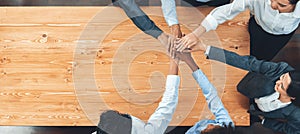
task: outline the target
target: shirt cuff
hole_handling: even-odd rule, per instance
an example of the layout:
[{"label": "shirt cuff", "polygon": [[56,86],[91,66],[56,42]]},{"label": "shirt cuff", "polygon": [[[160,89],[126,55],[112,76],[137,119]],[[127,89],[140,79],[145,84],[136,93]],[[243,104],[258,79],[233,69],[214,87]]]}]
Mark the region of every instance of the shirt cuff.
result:
[{"label": "shirt cuff", "polygon": [[168,75],[167,78],[166,83],[166,87],[179,87],[180,79],[181,78],[177,75]]},{"label": "shirt cuff", "polygon": [[192,77],[193,75],[194,79],[197,79],[198,78],[200,73],[202,72],[200,71],[202,70],[198,69],[192,73]]},{"label": "shirt cuff", "polygon": [[266,119],[262,119],[261,124],[264,124],[265,120]]},{"label": "shirt cuff", "polygon": [[216,29],[218,25],[217,21],[213,16],[209,14],[210,15],[207,15],[205,19],[204,19],[201,24],[204,28],[205,26],[206,32],[207,32],[211,30],[215,30]]},{"label": "shirt cuff", "polygon": [[167,20],[168,26],[173,26],[171,25],[179,24],[178,20]]},{"label": "shirt cuff", "polygon": [[207,56],[208,56],[211,48],[211,46],[207,46],[206,50],[204,54]]}]

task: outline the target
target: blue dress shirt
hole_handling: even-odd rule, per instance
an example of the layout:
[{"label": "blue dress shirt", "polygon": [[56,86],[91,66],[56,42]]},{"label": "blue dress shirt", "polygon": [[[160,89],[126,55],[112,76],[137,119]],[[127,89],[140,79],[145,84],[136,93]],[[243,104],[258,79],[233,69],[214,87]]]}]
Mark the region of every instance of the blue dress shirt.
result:
[{"label": "blue dress shirt", "polygon": [[232,120],[229,115],[226,109],[225,109],[221,100],[218,96],[217,90],[215,88],[209,81],[203,72],[199,69],[197,71],[193,72],[193,76],[196,81],[201,88],[204,96],[205,96],[208,106],[210,110],[215,116],[215,120],[202,120],[198,122],[191,128],[185,133],[188,134],[200,134],[202,130],[206,129],[207,125],[209,125],[209,124],[222,126],[225,125],[230,125],[230,123],[232,123],[231,125],[234,125]]}]

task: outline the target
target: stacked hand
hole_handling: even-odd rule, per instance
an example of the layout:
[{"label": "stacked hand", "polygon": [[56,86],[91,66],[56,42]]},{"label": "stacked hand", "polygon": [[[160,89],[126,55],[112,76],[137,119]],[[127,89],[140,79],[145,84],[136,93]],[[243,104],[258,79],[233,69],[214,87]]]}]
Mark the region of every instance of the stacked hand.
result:
[{"label": "stacked hand", "polygon": [[187,34],[187,35],[182,37],[181,39],[177,39],[176,43],[176,47],[175,47],[177,51],[183,52],[186,48],[189,48],[193,50],[191,51],[198,51],[193,47],[197,46],[200,47],[196,49],[200,50],[205,51],[205,45],[201,42],[200,38],[206,31],[206,29],[202,26],[200,26],[191,33]]},{"label": "stacked hand", "polygon": [[168,55],[173,58],[175,58],[175,53],[177,52],[173,49],[175,45],[176,38],[174,36],[164,33],[162,33],[158,38],[158,39],[163,45],[167,50]]},{"label": "stacked hand", "polygon": [[[176,51],[175,54],[175,58],[178,64],[180,59],[182,61],[183,61],[194,71],[198,69],[198,67],[191,55],[191,52],[200,51],[205,51],[206,49],[206,45],[201,41],[203,40],[197,39],[197,44],[190,47],[181,47],[180,41],[190,35],[194,35],[192,33],[185,36],[182,38],[181,39],[177,38],[177,42],[176,40],[175,44],[171,50]],[[179,50],[182,49],[184,50]],[[179,48],[181,49],[178,49]]]},{"label": "stacked hand", "polygon": [[177,38],[181,38],[183,36],[181,31],[180,26],[179,24],[175,24],[171,26],[170,27],[171,34]]},{"label": "stacked hand", "polygon": [[[167,52],[171,58],[178,60],[181,59],[179,60],[185,61],[186,59],[186,58],[190,57],[190,52],[199,51],[205,51],[206,49],[206,45],[192,33],[188,34],[188,35],[181,38],[177,38],[174,36],[169,34],[163,33],[158,37],[158,39],[163,45],[167,50]],[[191,45],[188,44],[193,44]],[[181,32],[180,33],[181,35]],[[189,41],[190,40],[192,41]]]},{"label": "stacked hand", "polygon": [[175,60],[180,60],[186,62],[190,60],[192,60],[191,52],[190,51],[189,53],[190,49],[184,49],[188,51],[184,52],[180,52],[176,51],[175,56]]},{"label": "stacked hand", "polygon": [[195,46],[197,43],[198,45],[199,39],[192,33],[189,34],[185,36],[180,39],[177,39],[176,43],[176,47],[175,47],[177,51],[183,52],[183,50],[185,50],[187,48],[191,48]]},{"label": "stacked hand", "polygon": [[197,37],[200,37],[206,31],[204,27],[202,26],[199,27],[194,31],[186,36],[185,35],[181,33],[180,26],[180,25],[176,24],[178,25],[173,25],[172,24],[171,29],[172,36],[178,38],[172,42],[168,42],[173,40],[174,39],[168,40],[167,47],[166,45],[169,54],[170,54],[172,59],[174,59],[173,63],[175,62],[177,65],[181,59],[183,61],[192,69],[190,70],[195,71],[200,68],[198,66],[195,62],[191,55],[191,52],[198,51],[205,51],[206,49],[206,45]]},{"label": "stacked hand", "polygon": [[[177,38],[175,44],[174,46],[173,44],[173,49],[170,50],[175,51],[175,58],[179,58],[181,60],[186,62],[186,60],[191,59],[191,55],[190,52],[200,51],[204,51],[206,50],[206,46],[201,40],[196,37],[195,38],[197,38],[197,42],[195,39],[194,43],[191,43],[194,45],[188,46],[190,45],[185,45],[190,43],[192,42],[188,41],[190,39],[189,36],[193,36],[195,35],[192,33],[188,34],[188,35],[181,38]],[[186,44],[184,44],[185,40],[187,40]],[[172,52],[173,54],[174,56],[174,52]],[[195,37],[191,37],[193,38]]]}]

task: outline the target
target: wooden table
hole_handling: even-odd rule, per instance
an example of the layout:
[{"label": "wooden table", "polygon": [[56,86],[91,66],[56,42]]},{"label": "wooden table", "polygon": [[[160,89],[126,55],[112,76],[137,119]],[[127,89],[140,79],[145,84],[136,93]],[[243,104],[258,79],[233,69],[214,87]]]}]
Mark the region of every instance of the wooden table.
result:
[{"label": "wooden table", "polygon": [[[162,94],[164,90],[165,78],[168,72],[169,59],[158,41],[143,33],[134,26],[121,9],[114,7],[0,7],[0,125],[64,126],[92,126],[98,122],[100,113],[109,109],[114,109],[125,113],[129,113],[146,121],[158,105]],[[201,68],[212,82],[218,89],[224,103],[236,125],[249,125],[249,118],[247,112],[248,100],[236,91],[236,85],[247,72],[207,60],[201,51],[192,54]],[[191,72],[184,63],[180,64],[182,81],[179,93],[179,103],[170,125],[177,126],[191,126],[200,119],[213,117],[208,112],[203,95],[191,76]],[[207,44],[216,45],[241,54],[249,54],[249,39],[247,31],[247,24],[250,12],[246,11],[234,19],[223,24],[215,31],[206,34],[203,38]],[[189,33],[198,26],[203,18],[213,8],[209,7],[194,8],[188,7],[178,7],[179,18],[184,33]],[[162,16],[160,7],[143,7],[144,11],[165,31],[169,33],[169,29]],[[195,17],[194,12],[200,13]]]}]

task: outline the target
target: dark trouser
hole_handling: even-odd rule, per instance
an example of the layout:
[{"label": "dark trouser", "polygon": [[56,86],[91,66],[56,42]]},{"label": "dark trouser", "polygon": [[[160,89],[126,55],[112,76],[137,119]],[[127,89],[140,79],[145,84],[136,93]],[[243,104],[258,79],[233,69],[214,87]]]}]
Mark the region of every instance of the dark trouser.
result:
[{"label": "dark trouser", "polygon": [[291,32],[290,34],[276,35],[271,34],[264,31],[256,22],[254,18],[254,16],[252,16],[249,20],[248,30],[250,35],[250,55],[254,56],[258,59],[262,60],[266,60],[268,61],[272,60],[275,56],[287,43],[291,38],[295,31]]},{"label": "dark trouser", "polygon": [[136,3],[135,0],[116,0],[116,1],[114,4],[119,6],[124,10],[127,15],[133,22],[138,28],[147,34],[155,38],[159,38],[157,37],[163,33],[163,31],[159,28],[158,28],[152,20],[142,11]]},{"label": "dark trouser", "polygon": [[[258,116],[257,114],[252,114],[254,113],[248,112],[250,113],[250,125],[254,124],[256,122],[261,122],[262,121]],[[251,98],[250,100],[249,98],[250,106],[249,111],[251,110],[254,111],[255,110],[259,110],[259,109],[255,102],[253,98]]]}]

